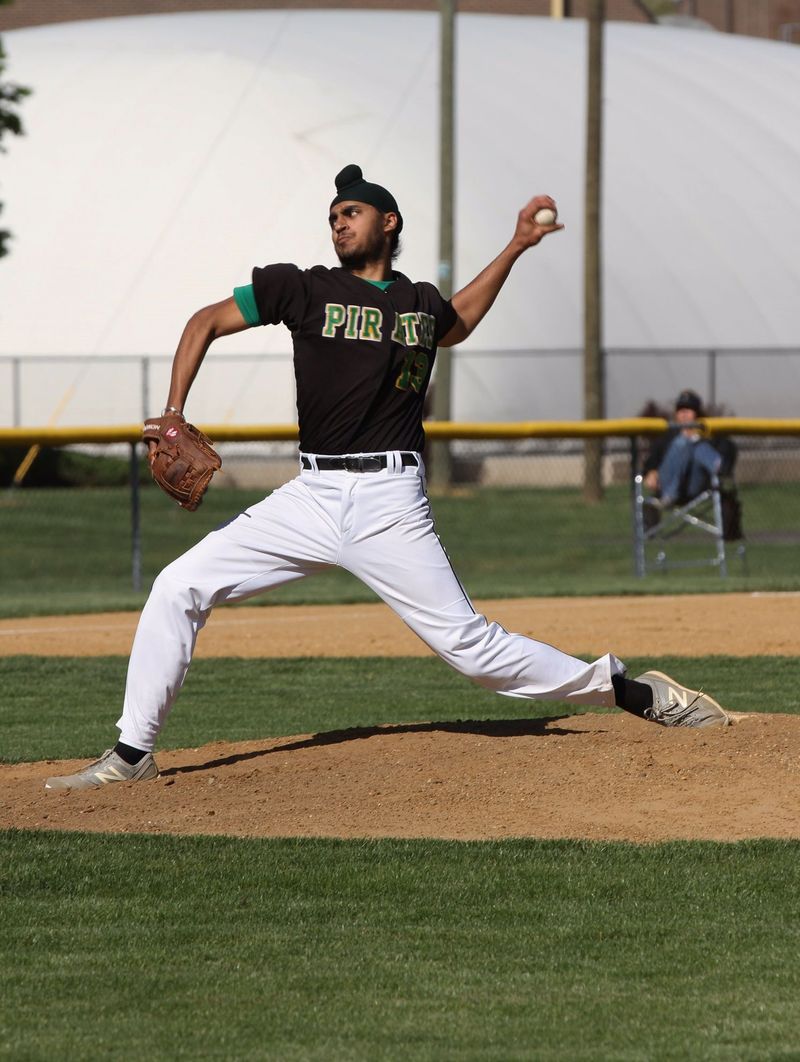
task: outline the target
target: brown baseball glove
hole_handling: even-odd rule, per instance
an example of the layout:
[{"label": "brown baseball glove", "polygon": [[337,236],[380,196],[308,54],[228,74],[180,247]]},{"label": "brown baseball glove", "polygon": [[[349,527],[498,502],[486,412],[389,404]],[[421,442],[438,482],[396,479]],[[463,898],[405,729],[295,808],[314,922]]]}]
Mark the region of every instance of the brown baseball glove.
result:
[{"label": "brown baseball glove", "polygon": [[152,476],[157,484],[182,507],[190,511],[196,510],[199,505],[215,471],[221,467],[221,459],[213,448],[209,439],[195,427],[178,414],[172,413],[156,418],[152,418],[145,423],[142,437],[145,442],[151,443],[149,458]]}]

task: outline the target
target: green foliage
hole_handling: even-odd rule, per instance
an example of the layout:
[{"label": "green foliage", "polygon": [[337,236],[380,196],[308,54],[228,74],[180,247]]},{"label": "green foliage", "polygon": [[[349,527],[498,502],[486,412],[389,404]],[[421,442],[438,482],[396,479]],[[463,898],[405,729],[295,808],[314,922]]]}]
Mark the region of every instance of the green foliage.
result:
[{"label": "green foliage", "polygon": [[656,17],[664,15],[674,15],[679,5],[675,0],[640,0],[646,6],[650,13]]},{"label": "green foliage", "polygon": [[[24,478],[24,489],[47,487],[96,487],[127,486],[130,474],[130,463],[126,458],[102,455],[94,455],[63,448],[45,447],[40,450]],[[28,448],[23,446],[0,448],[0,487],[11,487],[17,469],[28,454]],[[149,478],[143,467],[139,467],[139,482],[148,482]]]},{"label": "green foliage", "polygon": [[[7,150],[1,142],[6,135],[23,135],[24,129],[17,108],[24,98],[30,94],[31,90],[16,84],[1,80],[5,69],[6,55],[0,40],[0,153]],[[7,229],[0,231],[0,258],[8,253],[7,243],[11,235]],[[2,204],[0,204],[0,211],[2,211]]]},{"label": "green foliage", "polygon": [[0,948],[0,1050],[7,1058],[121,1058],[136,1052],[151,1059],[412,1060],[572,1060],[796,1057],[800,1051],[798,891],[800,847],[796,843],[763,841],[736,845],[676,843],[656,846],[530,841],[496,842],[269,840],[85,835],[6,831],[0,834],[0,887],[4,914]]},{"label": "green foliage", "polygon": [[[501,697],[476,686],[434,658],[197,659],[193,663],[179,699],[159,739],[159,748],[192,748],[213,741],[242,741],[312,732],[329,734],[388,723],[399,724],[426,721],[445,727],[463,720],[465,727],[556,717],[581,711],[574,705]],[[0,658],[0,730],[3,735],[1,759],[10,762],[60,758],[94,758],[116,738],[115,722],[121,710],[127,663],[126,657],[84,658],[20,656]],[[760,712],[800,713],[795,660],[787,657],[719,658],[625,660],[633,675],[654,665],[696,687],[709,688],[720,701],[734,711],[746,711],[756,703]]]}]

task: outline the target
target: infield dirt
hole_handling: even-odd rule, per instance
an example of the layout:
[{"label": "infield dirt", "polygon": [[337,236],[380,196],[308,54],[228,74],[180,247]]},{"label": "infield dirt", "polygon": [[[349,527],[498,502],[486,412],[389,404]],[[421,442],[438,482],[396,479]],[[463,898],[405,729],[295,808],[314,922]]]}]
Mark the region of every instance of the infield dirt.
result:
[{"label": "infield dirt", "polygon": [[[621,713],[556,716],[543,720],[456,723],[431,721],[279,738],[157,753],[162,776],[153,782],[66,793],[45,793],[43,778],[75,769],[82,762],[58,761],[0,766],[0,826],[109,832],[224,834],[243,836],[430,837],[469,839],[512,837],[566,837],[644,842],[679,838],[733,840],[755,837],[800,838],[800,715],[759,714],[755,703],[752,712],[737,715],[732,727],[701,731],[668,730]],[[797,655],[800,648],[800,594],[723,595],[480,601],[475,606],[508,628],[552,642],[568,652],[594,655],[610,650],[622,657],[676,655]],[[218,609],[198,640],[198,656],[410,656],[431,654],[384,605]],[[123,613],[106,616],[48,617],[0,622],[0,654],[128,654],[137,616]]]}]

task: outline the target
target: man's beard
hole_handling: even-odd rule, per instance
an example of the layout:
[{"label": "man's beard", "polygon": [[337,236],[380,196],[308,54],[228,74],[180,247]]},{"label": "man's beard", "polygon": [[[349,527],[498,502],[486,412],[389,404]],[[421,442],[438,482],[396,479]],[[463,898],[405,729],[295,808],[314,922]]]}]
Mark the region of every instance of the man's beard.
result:
[{"label": "man's beard", "polygon": [[385,251],[385,238],[381,221],[377,220],[373,231],[368,235],[366,245],[358,249],[349,249],[346,245],[343,249],[334,244],[335,251],[342,267],[350,271],[363,270],[368,264],[382,261]]}]

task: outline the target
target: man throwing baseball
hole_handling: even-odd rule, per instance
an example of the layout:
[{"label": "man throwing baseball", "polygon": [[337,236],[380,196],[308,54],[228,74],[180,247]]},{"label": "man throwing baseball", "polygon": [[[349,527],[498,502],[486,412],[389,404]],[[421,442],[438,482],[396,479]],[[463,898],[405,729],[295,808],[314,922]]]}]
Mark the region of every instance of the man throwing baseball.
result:
[{"label": "man throwing baseball", "polygon": [[235,289],[232,297],[198,311],[187,323],[175,354],[167,405],[161,417],[147,423],[146,434],[152,459],[162,437],[178,437],[191,385],[214,338],[261,325],[286,324],[293,338],[300,440],[299,476],[207,536],[158,575],[141,616],[131,653],[117,745],[76,775],[47,779],[47,789],[83,788],[118,781],[143,781],[159,775],[152,749],[185,679],[198,634],[216,604],[240,600],[338,565],[352,572],[371,588],[451,667],[486,688],[509,696],[618,707],[664,726],[703,727],[728,724],[727,715],[713,699],[653,670],[630,680],[622,663],[610,653],[588,664],[547,644],[510,632],[476,612],[453,570],[435,529],[425,485],[423,404],[438,346],[453,346],[469,336],[490,309],[518,257],[564,226],[536,222],[538,210],[557,210],[550,196],[536,196],[520,211],[513,236],[498,256],[448,303],[431,283],[414,283],[391,267],[404,221],[394,196],[384,187],[366,180],[358,166],[349,165],[338,174],[327,218],[339,267],[302,269],[286,263],[253,269],[251,284]]}]

